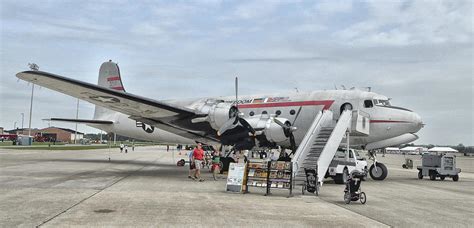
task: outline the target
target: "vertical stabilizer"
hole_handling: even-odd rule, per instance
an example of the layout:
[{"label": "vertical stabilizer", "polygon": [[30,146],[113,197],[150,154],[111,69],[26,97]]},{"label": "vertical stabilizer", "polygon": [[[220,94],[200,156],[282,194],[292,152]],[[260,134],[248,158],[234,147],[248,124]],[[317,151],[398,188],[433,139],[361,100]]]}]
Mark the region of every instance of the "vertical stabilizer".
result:
[{"label": "vertical stabilizer", "polygon": [[[110,60],[103,63],[100,68],[99,72],[98,85],[104,87],[118,91],[125,92],[125,90],[122,82],[119,68],[117,64]],[[96,105],[94,115],[94,119],[102,119],[106,116],[110,116],[109,115],[116,112]]]},{"label": "vertical stabilizer", "polygon": [[108,62],[104,62],[101,66],[99,72],[99,74],[98,85],[101,86],[115,90],[121,91],[125,92],[125,90],[122,82],[118,65],[110,60]]}]

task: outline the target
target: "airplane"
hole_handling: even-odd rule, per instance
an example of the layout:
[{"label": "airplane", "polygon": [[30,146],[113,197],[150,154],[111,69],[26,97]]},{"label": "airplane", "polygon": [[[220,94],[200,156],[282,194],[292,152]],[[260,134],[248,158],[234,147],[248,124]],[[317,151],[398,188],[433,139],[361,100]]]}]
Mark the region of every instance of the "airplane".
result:
[{"label": "airplane", "polygon": [[[132,94],[125,91],[118,65],[110,60],[101,64],[97,85],[37,70],[24,71],[16,74],[18,78],[89,102],[96,105],[93,119],[77,119],[51,118],[52,121],[78,122],[105,131],[138,139],[179,144],[191,144],[198,142],[233,146],[237,150],[248,150],[258,147],[272,148],[279,147],[290,149],[294,152],[304,138],[317,114],[325,110],[333,111],[333,117],[336,121],[344,110],[358,110],[370,117],[370,134],[366,136],[351,136],[349,140],[351,147],[372,151],[390,146],[408,143],[419,138],[416,134],[424,125],[420,116],[416,113],[408,109],[391,105],[390,99],[383,95],[368,91],[353,89],[314,91],[306,93],[300,92],[237,96],[238,81],[236,77],[236,96],[179,100],[156,100]],[[377,167],[381,167],[382,174],[372,179],[384,180],[388,170],[381,162],[373,162]],[[231,158],[225,158],[223,162],[231,162]]]}]

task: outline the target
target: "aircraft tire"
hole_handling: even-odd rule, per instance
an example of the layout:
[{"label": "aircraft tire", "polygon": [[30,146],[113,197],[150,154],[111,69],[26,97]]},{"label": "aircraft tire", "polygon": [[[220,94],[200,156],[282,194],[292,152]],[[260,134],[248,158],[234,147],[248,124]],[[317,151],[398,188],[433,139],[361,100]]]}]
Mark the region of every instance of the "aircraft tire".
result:
[{"label": "aircraft tire", "polygon": [[230,163],[235,163],[234,159],[230,157],[221,157],[222,167],[220,171],[221,174],[224,174],[222,173],[228,171]]},{"label": "aircraft tire", "polygon": [[386,166],[382,163],[377,162],[376,164],[377,166],[377,170],[381,169],[381,173],[379,175],[379,173],[375,171],[375,166],[373,165],[370,167],[369,172],[370,175],[373,180],[383,180],[387,177],[388,173],[388,170]]}]

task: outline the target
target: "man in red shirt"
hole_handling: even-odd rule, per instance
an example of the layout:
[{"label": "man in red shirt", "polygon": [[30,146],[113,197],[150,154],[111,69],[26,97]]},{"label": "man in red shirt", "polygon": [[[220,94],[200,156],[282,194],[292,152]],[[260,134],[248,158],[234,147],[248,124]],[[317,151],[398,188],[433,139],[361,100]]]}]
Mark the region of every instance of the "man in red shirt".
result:
[{"label": "man in red shirt", "polygon": [[197,146],[198,147],[194,149],[193,154],[193,162],[195,165],[195,176],[199,181],[203,181],[205,180],[201,179],[201,173],[200,171],[203,165],[204,153],[203,149],[202,148],[202,144],[198,142]]}]

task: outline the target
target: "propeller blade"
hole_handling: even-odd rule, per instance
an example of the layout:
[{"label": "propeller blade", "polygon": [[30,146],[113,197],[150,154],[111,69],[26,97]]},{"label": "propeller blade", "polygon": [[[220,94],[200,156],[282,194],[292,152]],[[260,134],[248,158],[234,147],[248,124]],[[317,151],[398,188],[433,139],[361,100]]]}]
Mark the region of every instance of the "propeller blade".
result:
[{"label": "propeller blade", "polygon": [[235,105],[238,109],[238,77],[235,77],[235,94],[236,98],[235,103]]},{"label": "propeller blade", "polygon": [[296,114],[295,119],[294,119],[292,124],[291,124],[293,127],[302,109],[302,106],[300,106]]},{"label": "propeller blade", "polygon": [[293,154],[294,153],[296,152],[296,144],[294,136],[292,132],[291,133],[289,138],[290,140],[290,146]]}]

